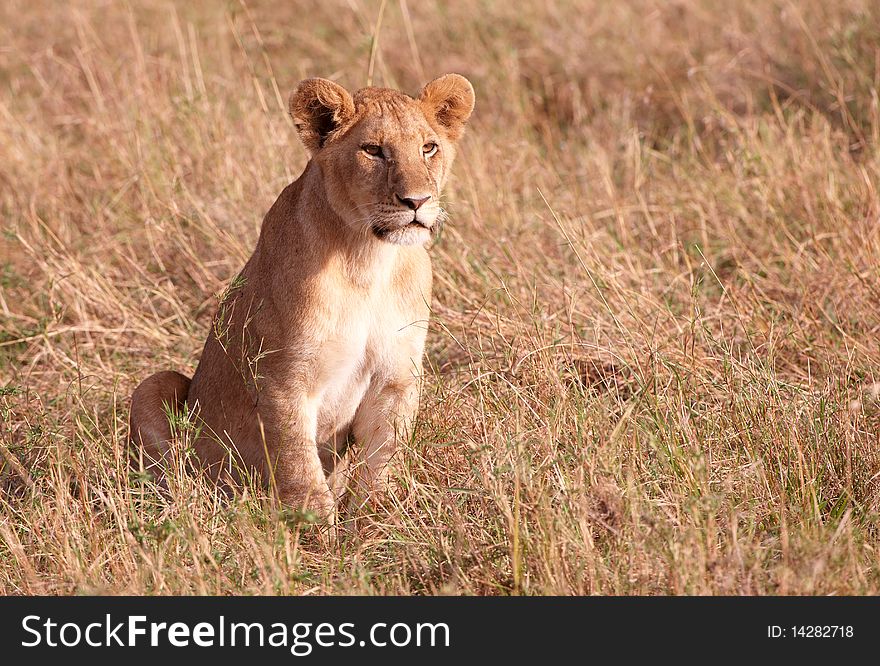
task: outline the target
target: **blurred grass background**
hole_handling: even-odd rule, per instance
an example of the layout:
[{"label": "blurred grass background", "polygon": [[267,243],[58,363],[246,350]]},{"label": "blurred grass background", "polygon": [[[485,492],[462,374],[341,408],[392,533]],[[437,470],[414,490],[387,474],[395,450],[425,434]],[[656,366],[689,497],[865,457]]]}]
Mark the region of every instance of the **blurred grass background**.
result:
[{"label": "blurred grass background", "polygon": [[[877,594],[880,460],[880,100],[880,2],[869,0],[548,2],[357,0],[131,2],[4,0],[0,13],[0,593]],[[426,360],[427,378],[416,436],[401,453],[391,492],[372,529],[329,540],[252,488],[231,502],[220,500],[202,480],[178,474],[168,498],[127,472],[122,455],[130,392],[141,378],[160,369],[194,370],[220,293],[252,251],[264,212],[307,161],[286,114],[286,96],[301,78],[324,75],[354,89],[365,85],[373,52],[374,82],[416,93],[428,79],[455,70],[474,82],[478,104],[446,195],[451,222],[434,248],[435,300]]]}]

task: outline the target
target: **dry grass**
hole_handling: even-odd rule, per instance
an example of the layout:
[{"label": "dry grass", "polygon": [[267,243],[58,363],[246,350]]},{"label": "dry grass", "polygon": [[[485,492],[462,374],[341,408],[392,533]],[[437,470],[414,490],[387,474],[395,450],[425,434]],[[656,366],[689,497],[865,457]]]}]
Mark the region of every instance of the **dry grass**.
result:
[{"label": "dry grass", "polygon": [[217,499],[200,479],[178,475],[169,500],[126,472],[121,453],[131,389],[158,369],[194,370],[218,295],[251,251],[263,213],[306,161],[283,109],[287,93],[301,77],[323,74],[354,88],[365,83],[379,1],[58,3],[47,0],[7,0],[0,4],[0,465],[0,593],[880,594],[880,390],[880,7],[875,0],[550,2],[388,2],[374,64],[376,82],[414,91],[433,75],[458,70],[475,82],[479,104],[448,194],[452,223],[435,249],[435,306],[427,353],[428,377],[417,435],[401,456],[392,494],[372,530],[331,544],[253,490],[231,503]]}]

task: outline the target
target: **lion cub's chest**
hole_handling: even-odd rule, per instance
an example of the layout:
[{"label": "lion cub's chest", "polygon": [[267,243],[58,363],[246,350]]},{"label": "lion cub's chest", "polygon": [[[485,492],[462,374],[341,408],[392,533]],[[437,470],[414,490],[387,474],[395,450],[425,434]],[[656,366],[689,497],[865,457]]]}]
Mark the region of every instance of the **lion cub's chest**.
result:
[{"label": "lion cub's chest", "polygon": [[394,308],[365,305],[338,317],[329,328],[317,354],[317,365],[312,395],[316,397],[317,415],[316,442],[325,442],[335,436],[344,437],[361,403],[370,392],[380,391],[385,383],[394,376],[401,364],[408,363],[417,354],[420,359],[425,333],[421,333],[421,341],[412,338],[414,331],[404,315]]}]

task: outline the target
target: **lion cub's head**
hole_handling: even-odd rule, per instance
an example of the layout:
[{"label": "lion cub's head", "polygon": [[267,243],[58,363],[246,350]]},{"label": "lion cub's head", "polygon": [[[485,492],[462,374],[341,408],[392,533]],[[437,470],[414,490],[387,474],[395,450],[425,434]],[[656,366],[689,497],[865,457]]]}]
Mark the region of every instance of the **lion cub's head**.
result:
[{"label": "lion cub's head", "polygon": [[341,218],[356,231],[399,245],[425,244],[441,221],[440,192],[448,176],[455,153],[455,146],[474,107],[474,91],[468,80],[458,74],[448,74],[426,85],[416,99],[394,90],[381,88],[364,88],[352,95],[340,85],[325,79],[315,78],[302,81],[290,97],[290,112],[302,141],[321,170],[330,204]]}]

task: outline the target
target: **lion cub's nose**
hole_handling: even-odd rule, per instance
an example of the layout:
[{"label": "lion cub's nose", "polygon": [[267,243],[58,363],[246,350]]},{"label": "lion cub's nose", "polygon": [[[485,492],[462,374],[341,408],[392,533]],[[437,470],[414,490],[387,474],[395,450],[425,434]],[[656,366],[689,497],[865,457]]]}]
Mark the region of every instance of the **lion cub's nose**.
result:
[{"label": "lion cub's nose", "polygon": [[432,197],[430,195],[421,197],[402,197],[398,195],[395,195],[398,201],[408,208],[414,211],[419,209],[427,201]]}]

